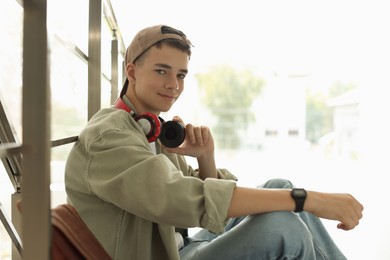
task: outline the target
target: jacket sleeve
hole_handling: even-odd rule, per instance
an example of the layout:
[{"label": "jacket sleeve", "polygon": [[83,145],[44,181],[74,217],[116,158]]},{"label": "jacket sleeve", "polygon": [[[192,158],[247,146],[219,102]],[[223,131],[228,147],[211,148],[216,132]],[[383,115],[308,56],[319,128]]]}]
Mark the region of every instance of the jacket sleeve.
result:
[{"label": "jacket sleeve", "polygon": [[88,187],[91,192],[103,200],[131,213],[152,222],[161,223],[183,228],[194,227],[203,227],[215,233],[222,232],[227,222],[227,213],[233,192],[236,185],[235,178],[226,171],[222,170],[218,172],[220,176],[228,179],[213,179],[209,178],[204,181],[196,177],[197,173],[191,167],[187,167],[187,172],[182,171],[164,154],[153,155],[144,136],[135,131],[129,132],[111,130],[101,134],[87,145],[90,157],[86,166]]}]

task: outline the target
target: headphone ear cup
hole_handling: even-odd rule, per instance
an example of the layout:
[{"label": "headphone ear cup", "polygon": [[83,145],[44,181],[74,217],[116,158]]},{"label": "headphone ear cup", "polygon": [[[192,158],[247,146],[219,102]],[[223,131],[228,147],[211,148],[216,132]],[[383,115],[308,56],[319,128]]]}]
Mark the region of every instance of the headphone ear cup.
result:
[{"label": "headphone ear cup", "polygon": [[135,118],[137,122],[141,127],[142,128],[145,135],[149,142],[153,142],[160,136],[161,130],[161,123],[159,119],[156,115],[152,113],[147,112],[145,113],[140,115]]},{"label": "headphone ear cup", "polygon": [[176,121],[165,121],[167,122],[163,122],[161,132],[159,139],[163,145],[170,148],[174,148],[180,146],[183,142],[185,138],[186,134],[185,127],[180,123]]}]

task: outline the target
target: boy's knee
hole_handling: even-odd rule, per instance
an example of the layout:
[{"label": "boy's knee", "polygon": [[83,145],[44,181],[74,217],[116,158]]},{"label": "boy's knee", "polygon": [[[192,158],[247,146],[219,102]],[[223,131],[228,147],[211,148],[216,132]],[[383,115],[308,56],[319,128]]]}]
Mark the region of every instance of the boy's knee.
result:
[{"label": "boy's knee", "polygon": [[313,238],[311,233],[305,225],[297,225],[291,228],[287,227],[288,231],[284,230],[283,241],[283,246],[284,246],[283,250],[291,253],[289,254],[295,255],[297,259],[314,259],[314,254]]},{"label": "boy's knee", "polygon": [[267,182],[262,185],[258,186],[260,188],[282,188],[289,189],[293,188],[293,184],[288,180],[279,178],[274,178],[276,179],[271,179],[267,181]]},{"label": "boy's knee", "polygon": [[266,214],[269,219],[266,224],[268,227],[267,233],[269,242],[275,245],[277,248],[275,252],[283,252],[291,256],[295,256],[297,260],[298,259],[311,259],[307,256],[314,256],[313,239],[312,234],[304,223],[294,213],[286,212],[275,212]]}]

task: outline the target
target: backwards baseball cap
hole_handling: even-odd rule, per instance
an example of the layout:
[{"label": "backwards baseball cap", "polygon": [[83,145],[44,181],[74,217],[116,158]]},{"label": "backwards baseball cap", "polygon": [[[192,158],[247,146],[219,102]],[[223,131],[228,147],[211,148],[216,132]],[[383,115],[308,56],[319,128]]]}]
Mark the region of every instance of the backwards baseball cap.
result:
[{"label": "backwards baseball cap", "polygon": [[[149,27],[143,29],[137,33],[128,47],[126,51],[125,58],[125,66],[129,63],[133,63],[139,57],[144,53],[151,47],[157,43],[165,39],[175,39],[180,41],[186,45],[192,46],[191,42],[187,38],[185,34],[181,31],[166,25],[157,25]],[[127,90],[128,80],[126,79],[122,90],[120,95],[121,97],[125,94]]]},{"label": "backwards baseball cap", "polygon": [[127,49],[125,57],[125,62],[126,64],[134,62],[137,58],[143,54],[146,50],[160,41],[166,39],[176,39],[188,45],[192,46],[191,42],[187,38],[185,34],[181,31],[165,25],[155,25],[157,26],[148,27],[138,32],[135,36],[133,40]]}]

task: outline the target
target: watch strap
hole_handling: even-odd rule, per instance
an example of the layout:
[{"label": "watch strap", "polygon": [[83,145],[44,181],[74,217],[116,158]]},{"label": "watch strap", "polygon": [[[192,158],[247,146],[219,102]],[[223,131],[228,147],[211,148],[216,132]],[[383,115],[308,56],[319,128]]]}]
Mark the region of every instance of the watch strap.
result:
[{"label": "watch strap", "polygon": [[304,209],[304,204],[306,199],[307,193],[305,189],[299,188],[293,188],[291,192],[291,195],[295,202],[295,208],[294,212],[302,212]]}]

